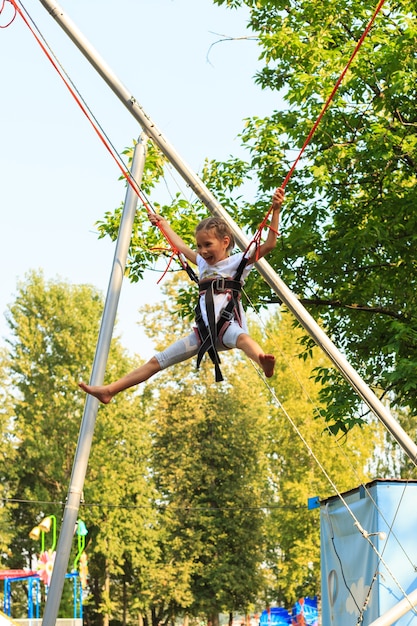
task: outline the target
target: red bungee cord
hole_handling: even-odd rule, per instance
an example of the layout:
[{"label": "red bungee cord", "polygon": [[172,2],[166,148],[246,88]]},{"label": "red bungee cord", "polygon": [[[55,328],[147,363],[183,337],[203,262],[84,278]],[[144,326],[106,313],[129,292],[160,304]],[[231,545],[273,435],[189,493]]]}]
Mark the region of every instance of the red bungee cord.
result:
[{"label": "red bungee cord", "polygon": [[[63,74],[45,46],[33,29],[17,4],[15,0],[2,0],[2,4],[0,8],[0,15],[7,1],[14,6],[15,14],[8,24],[2,27],[4,28],[11,24],[15,18],[16,12],[20,15],[32,33],[46,55],[62,79],[77,103],[92,125],[95,131],[121,171],[124,177],[133,189],[149,214],[153,212],[147,201],[131,174],[120,161],[119,157],[115,155],[108,141],[69,82]],[[345,75],[371,28],[375,19],[382,7],[385,0],[379,0],[378,4],[362,35],[358,41],[350,58],[335,84],[318,117],[311,129],[297,157],[285,178],[281,186],[284,190],[292,175],[305,149],[311,140],[321,120],[334,97]],[[260,242],[263,229],[268,227],[267,222],[272,209],[272,204],[252,240],[249,244],[244,254],[247,255],[250,248],[254,245],[258,251]],[[181,264],[184,268],[184,263],[178,251],[161,225],[158,223],[157,225],[168,242],[171,247],[172,253],[168,268],[175,254],[179,259]]]},{"label": "red bungee cord", "polygon": [[[14,21],[17,11],[13,4],[14,11],[12,16],[7,23],[3,24],[0,23],[0,29],[3,29],[8,27]],[[0,17],[3,12],[8,1],[9,0],[2,0],[0,7]]]},{"label": "red bungee cord", "polygon": [[[280,187],[284,190],[303,154],[305,149],[311,140],[319,124],[335,95],[347,72],[351,64],[372,26],[374,21],[382,7],[385,0],[379,0],[378,4],[362,35],[358,41],[351,56],[341,74],[336,82],[319,115],[312,127],[297,157],[286,176]],[[267,221],[272,210],[272,205],[260,225],[256,234],[245,252],[246,255],[250,247],[255,244],[258,251],[262,232],[267,225]]]},{"label": "red bungee cord", "polygon": [[[13,19],[6,26],[10,25],[17,13],[21,16],[43,51],[61,78],[74,99],[85,115],[105,147],[106,148],[121,171],[123,176],[134,191],[143,205],[149,216],[153,211],[143,193],[117,153],[111,146],[109,141],[73,87],[65,76],[44,44],[33,28],[15,0],[3,0],[3,4],[0,9],[0,14],[3,9],[5,3],[9,1],[13,5],[15,12]],[[177,256],[182,267],[184,267],[184,262],[175,246],[161,224],[157,223],[158,227],[169,244],[172,252],[171,257],[164,275],[168,269],[174,256]]]},{"label": "red bungee cord", "polygon": [[119,156],[115,154],[104,134],[71,84],[65,76],[40,38],[32,27],[25,15],[14,0],[5,0],[9,1],[28,27],[43,51],[61,78],[74,99],[93,127],[96,133],[118,166],[127,182],[133,189],[142,203],[149,213],[150,209],[146,200],[137,184],[134,180],[130,173],[125,167]]},{"label": "red bungee cord", "polygon": [[362,35],[358,41],[352,54],[344,69],[335,84],[316,121],[310,131],[303,145],[297,158],[290,169],[281,186],[284,189],[295,169],[305,149],[315,132],[324,114],[331,102],[345,75],[368,33],[372,26],[375,19],[382,7],[385,0],[380,0],[371,18]]}]

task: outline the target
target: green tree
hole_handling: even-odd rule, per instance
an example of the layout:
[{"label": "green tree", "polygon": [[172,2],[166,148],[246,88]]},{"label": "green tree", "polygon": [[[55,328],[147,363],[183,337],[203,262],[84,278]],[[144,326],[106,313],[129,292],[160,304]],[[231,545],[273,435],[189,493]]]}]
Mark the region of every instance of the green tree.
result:
[{"label": "green tree", "polygon": [[149,463],[150,445],[149,423],[147,417],[149,410],[141,397],[135,398],[134,392],[120,397],[108,407],[100,407],[90,458],[84,493],[92,553],[89,567],[91,579],[91,595],[90,604],[98,615],[102,616],[105,625],[116,619],[122,625],[128,624],[132,616],[144,613],[147,606],[148,589],[147,584],[149,573],[156,558],[158,533],[153,506],[155,498]]},{"label": "green tree", "polygon": [[14,513],[14,521],[19,531],[10,565],[23,567],[22,554],[30,554],[35,548],[28,538],[28,531],[46,514],[54,514],[59,520],[68,485],[83,407],[83,399],[77,388],[77,379],[87,375],[93,352],[93,336],[97,336],[99,319],[102,308],[101,296],[88,287],[72,287],[58,281],[46,283],[41,273],[32,272],[18,287],[18,294],[9,311],[8,322],[11,332],[7,365],[10,381],[8,392],[10,397],[9,416],[11,432],[18,453],[17,480],[13,494],[28,503],[17,508]]},{"label": "green tree", "polygon": [[[251,334],[277,357],[277,375],[265,385],[250,362],[236,351],[221,355],[226,382],[215,385],[211,363],[207,361],[197,374],[194,363],[180,364],[152,381],[156,402],[153,415],[154,449],[152,466],[158,492],[164,545],[161,549],[161,577],[165,582],[166,595],[161,594],[159,584],[153,601],[158,607],[155,612],[163,622],[183,611],[193,615],[201,614],[214,623],[219,612],[243,612],[273,602],[289,606],[301,596],[320,592],[320,535],[317,510],[307,511],[308,498],[318,496],[322,499],[336,493],[326,474],[330,476],[340,493],[367,480],[378,434],[372,426],[365,426],[338,441],[332,432],[323,431],[323,424],[313,417],[320,407],[319,392],[321,386],[312,378],[312,368],[325,366],[325,357],[315,349],[311,359],[298,359],[302,332],[293,328],[290,315],[282,314],[268,319],[263,328],[252,325]],[[165,288],[171,296],[163,307],[146,307],[147,325],[159,349],[186,331],[175,310],[180,306],[170,283]],[[183,573],[177,584],[177,596],[168,607],[156,599],[170,597],[175,571]]]},{"label": "green tree", "polygon": [[[71,285],[58,280],[46,281],[41,273],[32,272],[18,287],[18,294],[10,309],[8,320],[12,333],[9,352],[5,368],[10,380],[8,390],[10,402],[5,411],[9,426],[8,435],[14,443],[18,463],[9,463],[3,467],[5,475],[16,476],[9,494],[21,503],[10,511],[15,529],[15,537],[9,548],[8,567],[22,567],[30,564],[30,556],[40,548],[28,538],[28,531],[45,515],[55,515],[59,526],[69,482],[85,398],[77,385],[78,380],[88,378],[93,359],[104,300],[98,291],[88,285]],[[107,623],[114,614],[123,622],[123,616],[142,588],[136,583],[138,571],[151,563],[153,535],[151,524],[152,481],[148,480],[149,434],[144,408],[133,393],[126,393],[109,409],[103,408],[99,410],[84,492],[85,504],[79,512],[88,529],[86,549],[89,561],[91,598],[88,608],[91,623]],[[106,375],[112,378],[118,377],[133,366],[118,340],[113,340]],[[135,597],[127,593],[135,579]],[[61,610],[68,615],[72,608],[70,604]],[[74,541],[72,560],[76,557],[77,546]],[[119,590],[125,587],[124,596]]]},{"label": "green tree", "polygon": [[15,485],[16,475],[16,449],[11,432],[10,416],[12,412],[12,400],[9,393],[10,383],[7,367],[7,353],[5,349],[0,349],[0,394],[1,398],[0,421],[0,436],[1,466],[3,470],[0,474],[0,557],[2,563],[10,556],[9,547],[14,536],[15,532],[11,517],[13,507],[9,501],[10,495],[13,491]]},{"label": "green tree", "polygon": [[[265,544],[263,504],[269,501],[267,450],[267,436],[268,407],[257,381],[257,375],[252,366],[237,355],[222,353],[222,367],[227,381],[218,385],[214,381],[211,361],[205,360],[197,373],[195,361],[180,364],[161,374],[151,383],[156,397],[152,414],[153,426],[153,473],[159,496],[160,521],[164,543],[161,547],[161,578],[153,585],[155,613],[164,622],[181,613],[197,616],[202,615],[216,625],[220,612],[238,611],[244,612],[256,602],[263,583],[262,565]],[[185,333],[184,324],[173,313],[179,304],[169,298],[164,308],[148,306],[146,310],[147,324],[159,349]],[[165,290],[175,295],[169,282]],[[165,585],[165,594],[161,588],[162,580]]]},{"label": "green tree", "polygon": [[[416,355],[417,341],[415,272],[416,216],[416,87],[417,83],[415,2],[407,1],[383,6],[288,183],[280,244],[270,258],[284,279],[376,393],[401,414],[416,411]],[[253,232],[267,210],[273,188],[282,183],[346,65],[375,9],[374,3],[355,0],[338,0],[324,6],[316,0],[307,4],[277,0],[214,0],[215,4],[249,8],[248,30],[259,39],[259,57],[263,65],[254,78],[261,88],[275,91],[281,107],[264,118],[247,118],[241,137],[248,159],[231,158],[226,162],[207,160],[203,179],[245,231]],[[328,366],[317,374],[326,383],[322,389],[325,419],[343,432],[365,418],[366,409],[341,375]],[[199,201],[188,205],[180,197],[162,210],[187,239],[203,211]],[[252,276],[247,284],[256,303],[277,299],[267,286]],[[155,241],[155,232],[139,223],[134,240],[148,251]],[[250,179],[257,189],[255,201],[241,199],[242,187]],[[114,232],[115,222],[109,217],[101,224],[102,234]],[[150,262],[149,252],[142,253],[142,262]],[[306,337],[305,348],[308,352],[313,341]],[[140,269],[131,265],[133,280]]]},{"label": "green tree", "polygon": [[323,499],[341,493],[367,481],[372,477],[370,469],[376,444],[380,439],[380,432],[371,425],[365,425],[341,438],[334,435],[331,431],[323,430],[323,423],[314,417],[320,407],[320,386],[311,375],[312,368],[325,366],[325,358],[318,348],[314,349],[310,359],[298,359],[298,347],[303,335],[299,328],[294,328],[291,318],[286,312],[279,317],[271,317],[267,323],[269,337],[268,350],[275,352],[277,359],[277,374],[269,383],[274,401],[270,409],[268,455],[271,481],[274,495],[269,512],[267,533],[268,541],[265,562],[269,584],[265,592],[265,605],[274,602],[289,607],[300,597],[320,595],[320,535],[319,508],[308,509],[308,500],[316,498]]},{"label": "green tree", "polygon": [[[328,333],[378,394],[400,409],[416,410],[416,296],[415,281],[416,195],[417,125],[416,7],[413,1],[384,5],[312,139],[288,186],[288,197],[282,225],[283,236],[273,261],[287,283],[316,317],[321,319]],[[241,141],[249,153],[247,171],[259,181],[261,194],[283,180],[374,11],[374,3],[345,0],[324,4],[315,1],[302,4],[290,1],[214,0],[216,4],[237,8],[246,4],[250,11],[248,27],[259,37],[260,57],[264,64],[254,80],[264,89],[276,90],[283,99],[284,108],[273,112],[268,117],[247,119]],[[344,430],[360,417],[359,401],[338,373],[322,372],[328,383],[323,389],[327,401],[326,416]],[[214,187],[227,188],[218,173],[225,170],[232,179],[235,165],[232,159],[228,164],[213,163],[208,167],[210,180]],[[243,171],[244,165],[239,163],[237,172]]]}]

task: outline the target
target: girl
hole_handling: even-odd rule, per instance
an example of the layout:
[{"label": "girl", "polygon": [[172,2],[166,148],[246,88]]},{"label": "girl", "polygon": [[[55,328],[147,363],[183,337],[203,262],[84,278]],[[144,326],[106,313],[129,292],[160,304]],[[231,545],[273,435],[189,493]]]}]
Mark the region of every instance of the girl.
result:
[{"label": "girl", "polygon": [[[199,268],[200,290],[198,311],[201,312],[200,333],[196,327],[191,334],[179,340],[163,351],[154,355],[148,362],[121,378],[107,385],[93,386],[80,382],[80,388],[95,397],[104,404],[109,403],[116,394],[145,381],[160,371],[172,365],[186,360],[198,354],[202,341],[216,365],[217,351],[238,348],[261,367],[266,377],[270,378],[274,374],[275,358],[272,354],[265,354],[260,346],[249,336],[244,312],[240,301],[236,299],[232,312],[227,314],[220,335],[213,334],[213,324],[218,327],[218,322],[232,296],[233,280],[244,253],[229,255],[234,246],[234,238],[228,224],[220,218],[214,217],[208,218],[199,223],[195,232],[197,251],[192,250],[172,229],[164,218],[157,214],[150,214],[149,218],[152,224],[159,224],[177,250]],[[270,226],[266,240],[249,259],[240,277],[241,285],[253,266],[253,262],[269,253],[276,245],[278,230],[279,214],[284,198],[284,189],[278,188],[273,194]],[[210,314],[209,309],[213,309],[215,318]]]}]

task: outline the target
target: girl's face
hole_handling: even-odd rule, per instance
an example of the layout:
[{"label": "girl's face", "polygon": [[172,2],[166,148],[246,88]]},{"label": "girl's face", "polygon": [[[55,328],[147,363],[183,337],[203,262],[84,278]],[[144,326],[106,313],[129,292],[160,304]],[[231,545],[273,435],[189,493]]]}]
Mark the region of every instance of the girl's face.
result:
[{"label": "girl's face", "polygon": [[223,260],[229,256],[227,249],[230,243],[230,239],[227,235],[219,239],[216,235],[214,229],[207,230],[202,230],[197,232],[196,237],[197,251],[205,260],[210,265],[214,265],[219,261]]}]

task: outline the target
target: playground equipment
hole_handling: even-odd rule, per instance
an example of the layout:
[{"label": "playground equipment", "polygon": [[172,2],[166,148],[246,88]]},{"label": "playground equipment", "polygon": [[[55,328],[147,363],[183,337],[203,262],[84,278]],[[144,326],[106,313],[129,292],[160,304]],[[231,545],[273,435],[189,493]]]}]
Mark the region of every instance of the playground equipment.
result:
[{"label": "playground equipment", "polygon": [[[10,570],[0,570],[0,580],[3,580],[3,612],[5,616],[12,618],[12,585],[21,584],[27,585],[27,620],[40,619],[41,615],[41,576],[37,571],[20,569],[12,569]],[[79,574],[76,570],[65,575],[65,579],[72,581],[73,597],[73,603],[72,620],[78,620],[82,623],[83,614],[82,593],[82,586]]]}]

